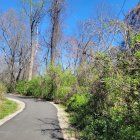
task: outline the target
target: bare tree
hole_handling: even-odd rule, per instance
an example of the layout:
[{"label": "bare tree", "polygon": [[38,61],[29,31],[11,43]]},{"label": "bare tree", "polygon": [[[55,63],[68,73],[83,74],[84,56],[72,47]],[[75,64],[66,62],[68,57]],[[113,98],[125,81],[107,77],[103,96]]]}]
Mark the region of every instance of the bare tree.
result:
[{"label": "bare tree", "polygon": [[0,20],[0,39],[2,43],[1,44],[0,48],[4,57],[5,57],[5,61],[7,65],[7,75],[9,75],[9,82],[11,87],[14,86],[15,82],[23,78],[25,67],[27,66],[29,57],[29,53],[28,38],[27,29],[25,25],[20,20],[17,16],[14,10],[9,10],[9,11],[1,15]]},{"label": "bare tree", "polygon": [[61,30],[61,17],[62,11],[64,7],[64,0],[53,0],[51,4],[50,13],[49,11],[52,25],[51,30],[50,45],[50,56],[51,60],[50,60],[52,65],[54,65],[56,56],[56,48],[58,44],[60,38]]},{"label": "bare tree", "polygon": [[[81,66],[86,69],[87,69],[87,64],[91,64],[94,63],[96,53],[109,53],[110,50],[115,47],[121,42],[118,41],[122,38],[123,39],[126,30],[127,30],[123,22],[121,22],[115,18],[115,16],[109,14],[110,11],[105,9],[107,9],[107,8],[103,6],[102,9],[98,9],[97,16],[92,19],[80,22],[80,24],[78,24],[76,35],[75,35],[68,40],[68,45],[69,43],[68,50],[68,54],[69,58],[71,55],[71,63],[74,63],[72,64],[75,68],[73,69],[77,69],[77,67]],[[114,45],[114,42],[118,42],[116,43]],[[119,39],[119,40],[116,39],[120,38]]]},{"label": "bare tree", "polygon": [[24,11],[29,18],[30,20],[30,46],[31,50],[30,55],[30,62],[29,69],[28,80],[31,80],[33,75],[34,60],[35,56],[35,40],[34,42],[35,33],[35,31],[38,39],[38,26],[40,22],[44,15],[44,11],[45,1],[43,0],[34,2],[31,0],[26,1],[24,0],[23,3],[23,7]]}]

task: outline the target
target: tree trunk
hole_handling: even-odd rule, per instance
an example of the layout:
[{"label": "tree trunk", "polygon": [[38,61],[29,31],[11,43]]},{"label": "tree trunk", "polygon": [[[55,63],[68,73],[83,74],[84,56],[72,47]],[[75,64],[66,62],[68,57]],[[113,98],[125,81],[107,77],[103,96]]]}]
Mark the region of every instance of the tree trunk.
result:
[{"label": "tree trunk", "polygon": [[30,58],[29,71],[28,80],[31,80],[32,78],[33,69],[34,61],[34,50],[33,37],[33,29],[32,16],[32,0],[30,0],[30,30],[31,34],[30,32],[31,36],[31,54]]},{"label": "tree trunk", "polygon": [[50,49],[51,53],[51,58],[50,62],[51,60],[51,65],[54,65],[55,64],[56,56],[56,49],[57,45],[60,35],[60,16],[62,8],[61,6],[62,2],[61,0],[54,0],[52,4],[51,14],[50,14],[52,22],[52,26],[51,37],[51,43],[50,47],[51,45],[51,51]]}]

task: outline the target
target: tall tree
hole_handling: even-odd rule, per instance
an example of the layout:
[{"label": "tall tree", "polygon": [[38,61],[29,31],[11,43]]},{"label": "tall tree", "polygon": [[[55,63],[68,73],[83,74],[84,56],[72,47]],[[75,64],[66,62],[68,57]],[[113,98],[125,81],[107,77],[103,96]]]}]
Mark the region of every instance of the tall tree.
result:
[{"label": "tall tree", "polygon": [[50,50],[51,48],[50,56],[51,60],[50,60],[52,65],[54,65],[56,57],[56,47],[57,47],[60,36],[61,30],[61,24],[60,26],[61,22],[61,17],[62,11],[64,7],[64,0],[53,0],[51,4],[50,15],[52,27],[51,28],[50,46]]},{"label": "tall tree", "polygon": [[24,72],[25,69],[28,64],[29,55],[29,51],[27,29],[23,22],[21,21],[20,20],[14,10],[9,10],[1,15],[0,20],[0,38],[1,44],[0,48],[5,59],[7,66],[4,70],[5,71],[7,71],[7,73],[5,77],[6,77],[10,80],[8,80],[11,87],[13,87],[16,82],[17,81],[23,78]]},{"label": "tall tree", "polygon": [[33,26],[34,22],[33,24],[32,10],[32,0],[30,0],[30,28],[31,42],[31,53],[30,60],[29,71],[29,75],[28,80],[31,80],[32,78],[33,67],[34,61],[34,49],[33,42],[34,28],[34,24]]},{"label": "tall tree", "polygon": [[[30,55],[30,60],[29,69],[28,80],[31,80],[33,75],[34,60],[35,56],[35,44],[34,40],[36,29],[36,27],[37,29],[40,22],[44,15],[44,12],[45,0],[37,1],[33,2],[35,1],[30,0],[26,1],[24,0],[23,3],[23,5],[24,3],[23,8],[26,14],[29,17],[30,21],[30,50],[31,48]],[[37,32],[36,34],[38,34]]]}]

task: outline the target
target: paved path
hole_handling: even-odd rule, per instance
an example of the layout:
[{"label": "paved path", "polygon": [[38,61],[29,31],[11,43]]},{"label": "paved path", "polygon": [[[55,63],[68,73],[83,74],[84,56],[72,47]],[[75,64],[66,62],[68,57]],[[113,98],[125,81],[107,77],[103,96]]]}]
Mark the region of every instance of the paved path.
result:
[{"label": "paved path", "polygon": [[63,136],[61,130],[59,126],[59,122],[57,116],[57,109],[51,104],[49,102],[37,101],[33,99],[31,99],[20,97],[13,97],[15,98],[24,102],[25,102],[26,106],[23,112],[18,115],[11,120],[7,122],[0,127],[0,140],[63,140]]}]

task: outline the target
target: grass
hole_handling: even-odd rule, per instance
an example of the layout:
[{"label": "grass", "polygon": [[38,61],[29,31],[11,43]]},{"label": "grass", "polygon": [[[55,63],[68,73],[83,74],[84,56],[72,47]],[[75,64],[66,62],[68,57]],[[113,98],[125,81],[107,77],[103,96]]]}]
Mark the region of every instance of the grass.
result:
[{"label": "grass", "polygon": [[0,101],[0,119],[2,119],[7,116],[13,113],[17,110],[18,106],[16,102],[6,99],[2,101]]}]

